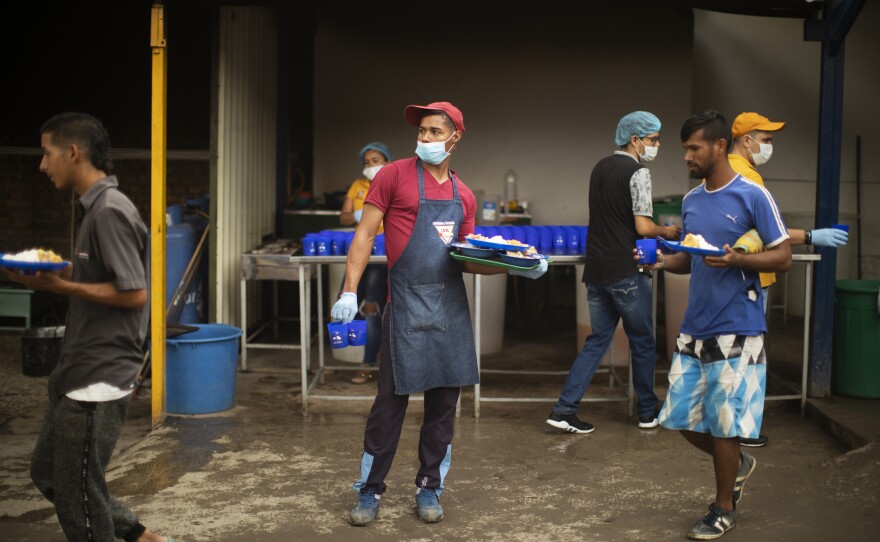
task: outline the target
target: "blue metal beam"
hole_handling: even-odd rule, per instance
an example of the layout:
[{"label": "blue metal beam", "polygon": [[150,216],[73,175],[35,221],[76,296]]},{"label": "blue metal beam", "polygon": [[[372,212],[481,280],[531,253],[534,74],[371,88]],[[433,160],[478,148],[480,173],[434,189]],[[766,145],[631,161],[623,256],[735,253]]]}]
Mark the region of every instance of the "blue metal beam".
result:
[{"label": "blue metal beam", "polygon": [[[822,39],[818,159],[816,198],[816,228],[827,228],[838,221],[843,104],[845,37],[866,0],[843,0],[835,6],[831,1],[826,2],[823,21],[807,21],[805,27],[805,39]],[[823,257],[816,267],[814,287],[814,303],[809,384],[809,394],[814,397],[824,397],[830,395],[837,253],[836,249],[816,247],[816,252]]]}]

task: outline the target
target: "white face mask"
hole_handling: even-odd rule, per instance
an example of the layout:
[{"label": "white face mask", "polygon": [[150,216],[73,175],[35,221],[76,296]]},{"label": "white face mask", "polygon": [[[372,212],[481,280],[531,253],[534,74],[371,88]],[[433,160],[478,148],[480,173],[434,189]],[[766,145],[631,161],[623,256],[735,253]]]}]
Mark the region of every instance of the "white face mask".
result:
[{"label": "white face mask", "polygon": [[446,151],[445,144],[453,138],[456,132],[455,132],[445,141],[441,141],[426,143],[421,142],[423,141],[417,141],[416,155],[424,162],[433,165],[437,165],[443,162],[451,153]]},{"label": "white face mask", "polygon": [[365,168],[362,173],[368,180],[372,181],[381,168],[384,167],[384,163],[383,165],[379,165]]},{"label": "white face mask", "polygon": [[759,143],[759,151],[756,153],[749,150],[752,159],[755,166],[759,166],[764,164],[769,161],[772,155],[773,149],[773,145],[766,143]]},{"label": "white face mask", "polygon": [[644,149],[644,153],[638,153],[641,162],[649,162],[655,159],[659,151],[659,147],[657,146],[649,147],[642,142]]}]

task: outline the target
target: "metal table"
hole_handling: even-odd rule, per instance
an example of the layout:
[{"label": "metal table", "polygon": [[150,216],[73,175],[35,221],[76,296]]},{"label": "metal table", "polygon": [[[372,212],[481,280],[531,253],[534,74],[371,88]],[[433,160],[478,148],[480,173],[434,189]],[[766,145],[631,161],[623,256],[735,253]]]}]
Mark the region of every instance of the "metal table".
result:
[{"label": "metal table", "polygon": [[803,264],[805,269],[804,309],[802,363],[801,388],[800,393],[794,393],[786,395],[765,396],[765,400],[789,400],[800,399],[801,415],[805,415],[807,396],[809,357],[810,333],[811,326],[813,265],[822,259],[820,254],[792,254],[793,264]]},{"label": "metal table", "polygon": [[[794,264],[803,264],[805,268],[805,282],[804,331],[802,355],[802,369],[801,388],[799,393],[780,395],[766,396],[764,400],[790,400],[799,399],[801,403],[801,413],[805,413],[807,394],[807,384],[809,360],[809,342],[813,265],[822,258],[818,254],[793,254],[792,259]],[[479,417],[481,402],[541,402],[556,401],[558,397],[546,398],[502,397],[496,398],[485,398],[481,396],[481,384],[476,384],[475,389],[475,416]],[[475,338],[478,363],[480,362],[480,335],[479,331],[480,319],[480,291],[481,275],[474,275],[475,307]],[[490,372],[512,374],[566,375],[568,371],[520,371],[486,370],[480,369],[481,374]],[[628,410],[632,416],[632,381],[630,370],[629,388],[627,397],[617,398],[603,398],[585,397],[581,401],[629,401]],[[584,263],[585,256],[552,256],[554,262],[550,265],[576,265]],[[657,298],[656,273],[654,277],[653,300],[654,323],[656,335],[656,316]],[[613,376],[613,349],[611,356],[611,365],[608,370]]]},{"label": "metal table", "polygon": [[[291,255],[301,246],[297,243],[289,240],[280,239],[243,254],[240,261],[241,271],[241,325],[244,331],[241,338],[241,369],[247,371],[247,349],[259,349],[304,350],[309,341],[301,339],[300,344],[284,343],[251,343],[271,325],[273,329],[273,338],[278,341],[278,321],[295,321],[296,318],[278,316],[278,281],[300,281],[301,318],[305,308],[305,315],[310,314],[309,306],[302,307],[302,303],[309,304],[312,273],[297,273],[297,269],[290,262]],[[247,334],[247,312],[248,308],[247,283],[251,280],[266,280],[273,281],[273,310],[272,317],[259,325],[252,333]]]},{"label": "metal table", "polygon": [[[317,320],[320,324],[317,331],[319,368],[312,381],[308,382],[308,368],[310,356],[310,341],[305,341],[301,354],[303,413],[307,413],[309,397],[316,399],[339,400],[372,400],[375,396],[336,396],[311,394],[312,389],[321,380],[326,369],[350,370],[361,370],[356,366],[324,366],[323,298],[321,266],[328,264],[345,264],[346,256],[291,256],[289,262],[297,267],[299,280],[301,337],[311,337],[311,322],[307,304],[310,281],[306,280],[306,276],[317,276]],[[809,355],[809,339],[813,264],[822,258],[817,254],[794,254],[792,262],[805,265],[805,304],[802,367],[802,386],[799,394],[767,396],[765,400],[787,400],[800,399],[803,414],[806,402]],[[481,367],[480,345],[481,293],[481,275],[477,274],[472,276],[474,281],[474,325],[475,345],[480,374],[489,373],[543,375],[566,375],[568,371],[487,370]],[[475,403],[474,409],[475,417],[480,417],[480,402],[539,402],[556,401],[557,398],[481,397],[481,384],[476,384],[474,397]],[[585,397],[582,401],[628,401],[631,415],[633,406],[633,391],[630,371],[628,390],[625,397]],[[585,256],[553,256],[553,266],[584,264]],[[652,309],[655,315],[654,324],[656,329],[657,288],[655,274],[654,281]],[[371,256],[369,263],[387,263],[386,256]],[[613,354],[612,350],[611,365],[607,370],[613,379]],[[422,397],[411,397],[418,401]]]},{"label": "metal table", "polygon": [[[310,296],[307,285],[311,282],[306,280],[307,275],[317,277],[317,320],[318,324],[316,332],[318,347],[318,369],[310,383],[308,371],[311,354],[311,341],[305,341],[304,346],[301,350],[301,383],[303,407],[303,413],[307,415],[309,398],[341,401],[364,400],[373,400],[376,395],[361,396],[321,395],[312,393],[313,388],[319,381],[323,381],[324,373],[327,369],[340,370],[363,370],[362,366],[350,364],[346,366],[335,365],[327,366],[324,361],[324,334],[323,279],[322,266],[329,264],[345,264],[347,256],[304,256],[289,256],[289,263],[298,269],[300,306],[300,329],[301,337],[312,337],[310,308],[307,304]],[[387,256],[370,256],[369,263],[387,263]],[[411,397],[411,400],[420,400],[420,397]]]}]

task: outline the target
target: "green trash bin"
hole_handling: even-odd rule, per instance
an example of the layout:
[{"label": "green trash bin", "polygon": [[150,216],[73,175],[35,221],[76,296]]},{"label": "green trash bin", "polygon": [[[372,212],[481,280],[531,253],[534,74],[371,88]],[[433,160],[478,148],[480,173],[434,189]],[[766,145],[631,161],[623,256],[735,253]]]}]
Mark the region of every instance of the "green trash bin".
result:
[{"label": "green trash bin", "polygon": [[662,226],[668,224],[675,224],[681,226],[682,222],[681,216],[683,196],[670,196],[654,199],[652,203],[653,209],[653,221]]},{"label": "green trash bin", "polygon": [[836,284],[836,295],[833,350],[832,389],[835,394],[864,398],[880,398],[880,322],[878,292],[880,292],[880,280],[839,280]]}]

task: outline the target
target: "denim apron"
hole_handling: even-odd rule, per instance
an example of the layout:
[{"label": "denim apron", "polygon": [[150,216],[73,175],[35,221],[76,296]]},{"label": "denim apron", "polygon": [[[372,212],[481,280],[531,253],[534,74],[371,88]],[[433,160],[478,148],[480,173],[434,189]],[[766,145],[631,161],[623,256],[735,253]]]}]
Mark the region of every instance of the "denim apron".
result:
[{"label": "denim apron", "polygon": [[464,214],[455,176],[450,171],[453,193],[452,200],[429,200],[425,198],[423,163],[417,160],[419,208],[412,234],[401,256],[389,271],[391,294],[390,317],[391,358],[396,394],[406,395],[440,387],[462,387],[480,382],[469,308],[461,270],[449,254],[449,242],[457,240]]}]

